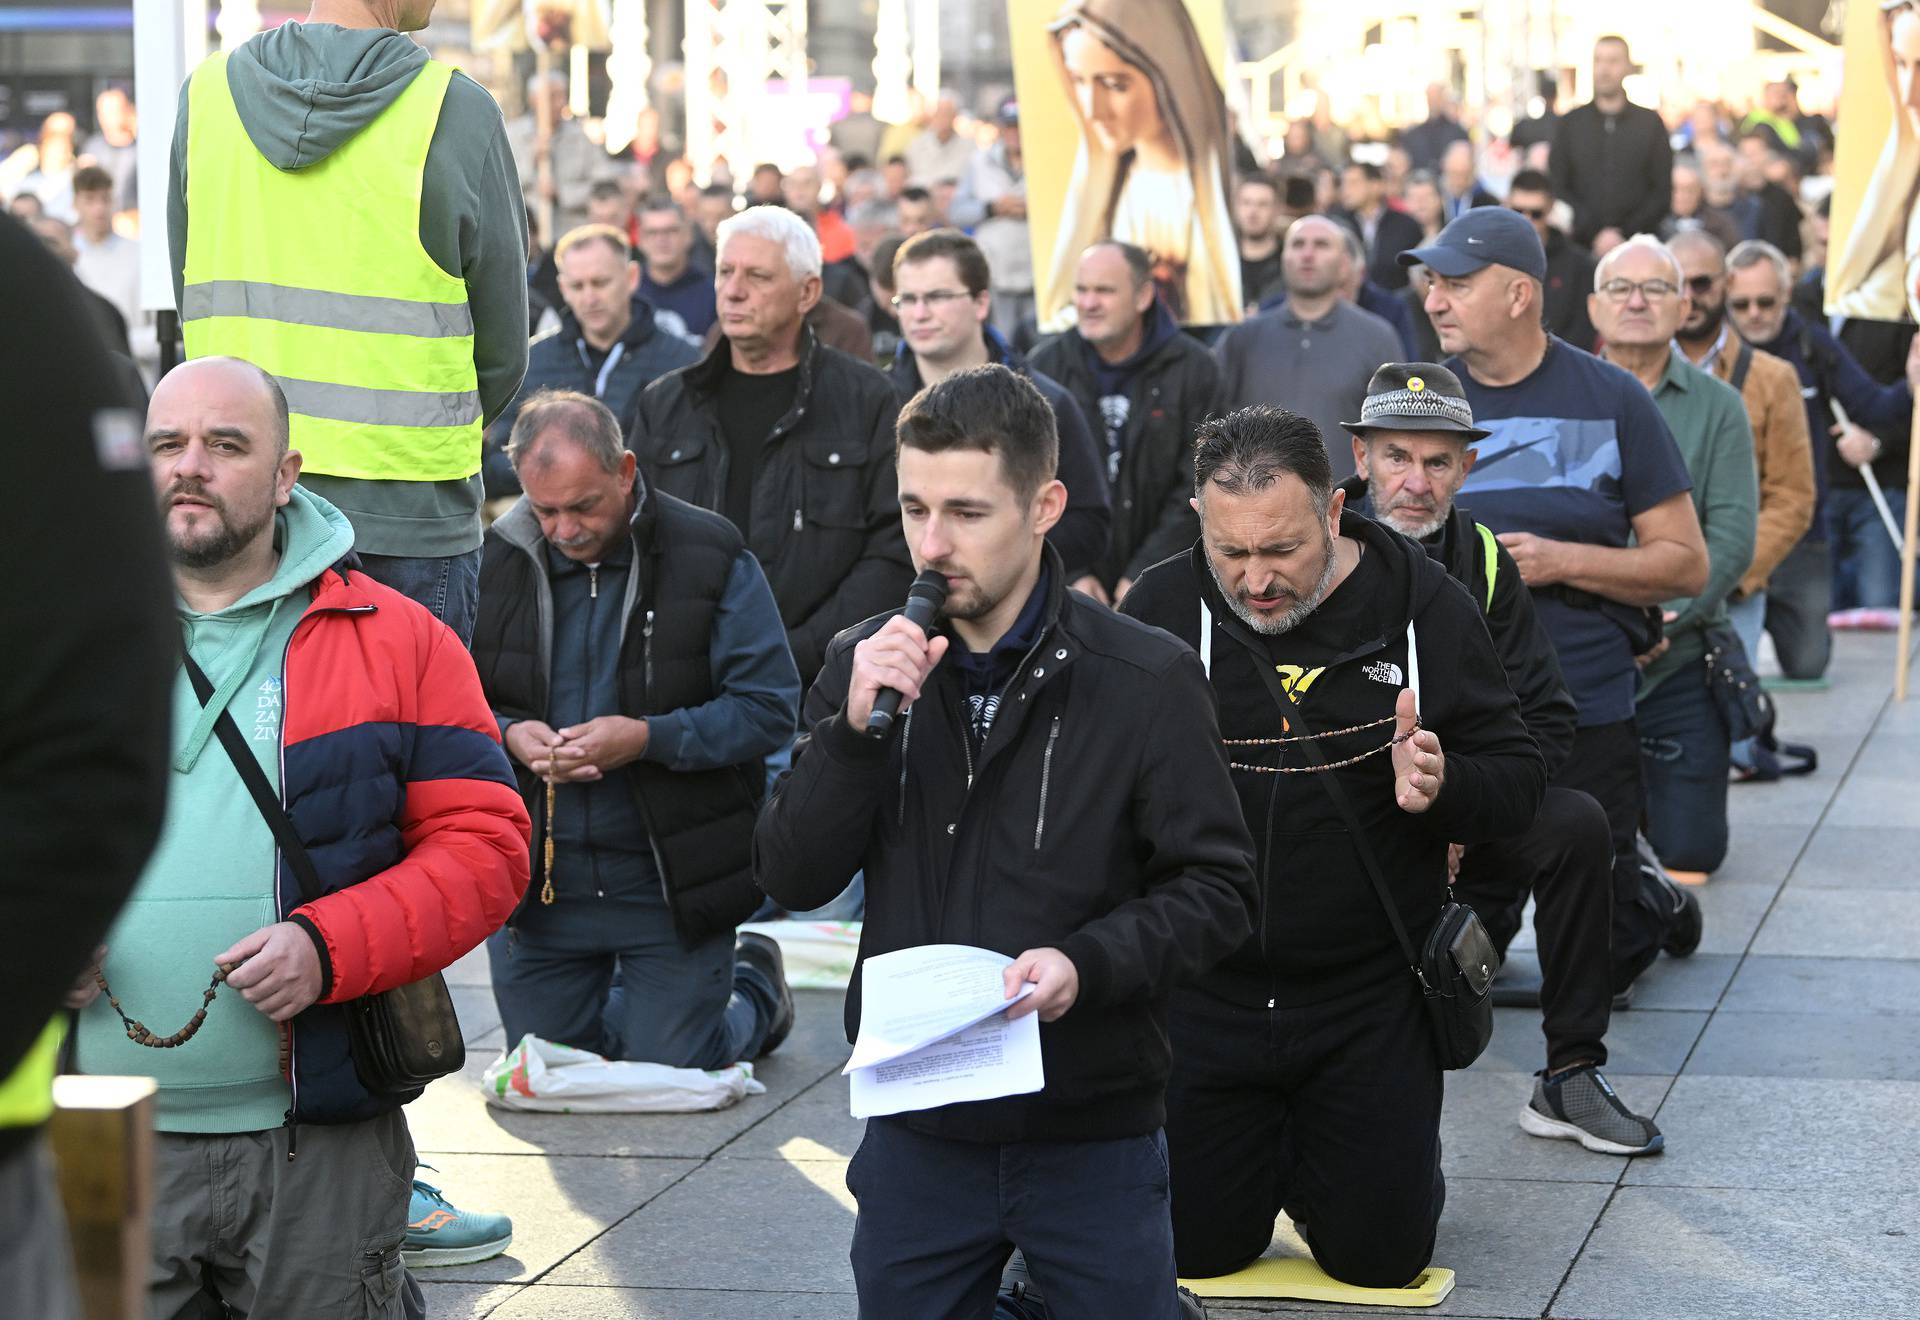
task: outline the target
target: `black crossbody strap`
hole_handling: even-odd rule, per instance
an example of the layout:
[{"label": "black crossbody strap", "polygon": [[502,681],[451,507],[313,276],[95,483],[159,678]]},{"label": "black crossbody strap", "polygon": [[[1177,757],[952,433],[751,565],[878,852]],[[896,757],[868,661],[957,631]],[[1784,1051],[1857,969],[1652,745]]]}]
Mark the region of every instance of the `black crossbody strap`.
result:
[{"label": "black crossbody strap", "polygon": [[[228,711],[223,709],[216,720],[214,731],[246,787],[299,883],[304,901],[313,902],[323,896],[319,878],[310,858],[268,779]],[[214,684],[183,647],[184,663],[191,682],[203,708],[214,696]]]},{"label": "black crossbody strap", "polygon": [[[1344,821],[1370,881],[1411,969],[1420,978],[1420,960],[1391,896],[1367,835],[1336,772],[1325,769],[1325,759],[1313,737],[1307,737],[1299,743],[1309,759],[1323,767],[1315,777],[1325,788]],[[1278,706],[1309,734],[1314,732],[1301,715],[1300,707],[1289,698],[1272,666],[1256,656],[1255,668]],[[1202,600],[1202,637],[1206,639],[1204,662],[1211,662],[1212,612]]]}]

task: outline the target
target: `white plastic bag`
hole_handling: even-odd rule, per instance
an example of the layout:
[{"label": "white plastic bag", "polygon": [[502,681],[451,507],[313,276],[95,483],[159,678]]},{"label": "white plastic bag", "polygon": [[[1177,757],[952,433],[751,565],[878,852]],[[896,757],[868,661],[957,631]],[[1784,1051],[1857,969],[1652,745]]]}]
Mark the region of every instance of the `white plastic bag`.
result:
[{"label": "white plastic bag", "polygon": [[783,920],[742,925],[740,932],[756,932],[775,940],[780,945],[788,983],[793,989],[846,989],[857,958],[862,926],[861,922],[825,922]]},{"label": "white plastic bag", "polygon": [[487,1104],[510,1110],[562,1113],[667,1113],[709,1111],[728,1108],[747,1095],[763,1094],[766,1088],[752,1077],[752,1064],[743,1062],[715,1071],[673,1067],[651,1063],[609,1060],[597,1054],[527,1035],[514,1048],[491,1063],[482,1076]]}]

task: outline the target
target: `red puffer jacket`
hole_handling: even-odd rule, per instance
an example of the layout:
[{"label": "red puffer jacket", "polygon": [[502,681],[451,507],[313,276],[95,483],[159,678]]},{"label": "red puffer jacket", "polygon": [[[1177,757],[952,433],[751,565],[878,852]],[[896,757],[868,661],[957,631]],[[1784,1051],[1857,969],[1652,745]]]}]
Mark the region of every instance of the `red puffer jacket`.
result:
[{"label": "red puffer jacket", "polygon": [[283,803],[317,870],[324,896],[308,903],[284,857],[277,873],[278,910],[310,932],[323,958],[321,1000],[291,1021],[292,1122],[354,1122],[391,1110],[412,1097],[373,1095],[358,1081],[349,1053],[344,1003],[424,978],[454,962],[506,922],[528,883],[530,822],[470,657],[453,632],[423,607],[352,568],[350,558],[315,579],[311,602],[293,631],[284,666],[281,785]]}]

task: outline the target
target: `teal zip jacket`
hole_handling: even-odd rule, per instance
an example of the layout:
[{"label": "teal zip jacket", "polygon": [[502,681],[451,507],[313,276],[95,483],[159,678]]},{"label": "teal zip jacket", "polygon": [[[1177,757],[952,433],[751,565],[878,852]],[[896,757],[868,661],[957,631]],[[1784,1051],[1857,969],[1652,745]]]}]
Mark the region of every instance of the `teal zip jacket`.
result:
[{"label": "teal zip jacket", "polygon": [[[179,1030],[201,1006],[216,955],[244,936],[276,921],[274,840],[181,667],[174,681],[172,757],[167,813],[160,843],[109,936],[103,970],[124,1011],[161,1036]],[[293,630],[306,608],[309,584],[353,548],[353,532],[344,516],[325,501],[296,486],[290,503],[277,516],[278,566],[270,580],[218,613],[199,614],[178,605],[184,643],[216,688],[211,710],[228,709],[276,790],[280,784],[283,661]],[[161,1132],[253,1132],[280,1126],[292,1100],[279,1066],[280,1028],[231,988],[222,988],[194,1039],[175,1049],[152,1049],[132,1044],[104,996],[82,1013],[78,1061],[86,1073],[154,1076],[159,1083],[155,1124]]]}]

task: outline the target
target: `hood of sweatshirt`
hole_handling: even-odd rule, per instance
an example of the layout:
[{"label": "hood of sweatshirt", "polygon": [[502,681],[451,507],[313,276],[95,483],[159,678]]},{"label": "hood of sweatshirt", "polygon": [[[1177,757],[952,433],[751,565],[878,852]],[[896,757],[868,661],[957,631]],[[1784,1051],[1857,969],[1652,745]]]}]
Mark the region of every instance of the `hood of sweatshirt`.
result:
[{"label": "hood of sweatshirt", "polygon": [[286,23],[247,41],[228,58],[228,77],[239,115],[253,145],[275,166],[284,172],[314,165],[354,137],[397,99],[428,60],[426,51],[406,36],[390,29],[349,29],[330,24]]},{"label": "hood of sweatshirt", "polygon": [[353,529],[344,515],[330,504],[296,484],[288,504],[275,514],[275,541],[281,555],[273,576],[232,604],[209,616],[180,609],[188,651],[195,650],[196,633],[203,629],[238,632],[243,660],[228,663],[201,715],[176,750],[174,770],[189,773],[206,748],[219,712],[225,709],[248,676],[276,618],[285,610],[296,615],[305,608],[305,588],[353,549]]},{"label": "hood of sweatshirt", "polygon": [[1181,330],[1164,302],[1156,297],[1147,318],[1142,340],[1135,352],[1119,362],[1109,364],[1076,329],[1073,334],[1078,341],[1086,365],[1094,377],[1100,396],[1122,393],[1129,378]]}]

